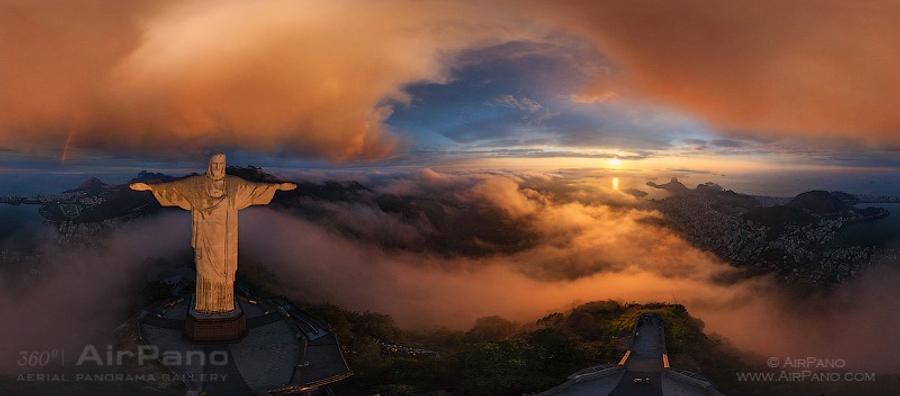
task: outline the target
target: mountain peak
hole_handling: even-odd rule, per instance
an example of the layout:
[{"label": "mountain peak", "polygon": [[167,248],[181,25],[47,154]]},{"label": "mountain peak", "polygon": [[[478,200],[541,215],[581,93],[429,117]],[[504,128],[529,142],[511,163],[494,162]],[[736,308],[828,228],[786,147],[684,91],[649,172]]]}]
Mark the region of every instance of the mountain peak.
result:
[{"label": "mountain peak", "polygon": [[722,192],[724,189],[723,187],[715,183],[711,182],[704,182],[706,183],[698,184],[695,190],[700,191]]},{"label": "mountain peak", "polygon": [[131,179],[130,183],[136,182],[153,183],[165,182],[170,181],[176,179],[173,177],[163,173],[151,172],[144,170],[139,172],[136,178]]},{"label": "mountain peak", "polygon": [[840,212],[849,209],[848,205],[828,191],[815,190],[802,193],[793,198],[787,205],[793,207],[809,210],[810,212],[822,214]]},{"label": "mountain peak", "polygon": [[661,189],[668,191],[673,194],[682,194],[691,191],[675,177],[672,177],[668,183],[662,184],[658,184],[652,181],[648,181],[645,185],[656,188]]},{"label": "mountain peak", "polygon": [[91,177],[81,183],[74,189],[66,191],[67,192],[92,191],[100,190],[104,188],[108,185],[96,177]]}]

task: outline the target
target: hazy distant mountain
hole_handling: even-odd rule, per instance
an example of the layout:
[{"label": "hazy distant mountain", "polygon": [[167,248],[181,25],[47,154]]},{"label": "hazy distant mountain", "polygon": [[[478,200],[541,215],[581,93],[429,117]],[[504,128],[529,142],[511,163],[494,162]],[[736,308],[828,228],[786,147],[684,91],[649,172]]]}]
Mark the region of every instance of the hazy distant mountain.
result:
[{"label": "hazy distant mountain", "polygon": [[834,197],[844,202],[849,204],[853,204],[859,202],[859,197],[855,195],[840,191],[833,191],[829,193]]},{"label": "hazy distant mountain", "polygon": [[41,206],[39,213],[46,219],[52,222],[89,223],[131,218],[154,212],[160,208],[150,194],[141,194],[130,190],[126,184],[114,185],[98,184],[99,180],[93,181],[89,180],[75,189],[66,192],[53,202],[49,202]]},{"label": "hazy distant mountain", "polygon": [[74,189],[65,191],[65,193],[84,192],[97,192],[104,189],[108,185],[99,179],[95,177],[90,177]]},{"label": "hazy distant mountain", "polygon": [[255,182],[274,183],[279,183],[287,181],[277,177],[266,172],[261,168],[253,165],[249,165],[244,167],[236,166],[228,166],[226,169],[226,174],[240,177],[246,180]]},{"label": "hazy distant mountain", "polygon": [[[519,251],[535,242],[533,231],[518,222],[522,220],[511,219],[493,205],[484,202],[474,203],[458,199],[457,195],[409,196],[376,192],[355,181],[326,181],[322,182],[296,181],[298,189],[277,193],[268,208],[299,216],[351,237],[364,239],[384,247],[419,251],[428,250],[448,254],[460,254],[468,256],[481,256],[492,253]],[[45,204],[40,210],[44,218],[55,223],[73,239],[85,229],[95,225],[113,226],[118,222],[153,214],[163,210],[151,194],[131,191],[126,184],[105,187],[102,191],[84,192],[67,196],[59,196],[60,200]],[[241,167],[229,166],[225,172],[251,181],[275,183],[285,181],[254,166]],[[177,179],[169,175],[143,171],[130,181],[156,183]],[[386,222],[371,222],[371,216],[385,216]],[[405,233],[393,232],[397,226],[410,231]]]},{"label": "hazy distant mountain", "polygon": [[684,184],[680,183],[676,177],[673,177],[668,183],[662,184],[658,184],[652,181],[648,181],[646,184],[651,187],[662,189],[668,191],[674,195],[686,193],[690,191]]},{"label": "hazy distant mountain", "polygon": [[[158,212],[161,208],[151,194],[133,191],[128,188],[128,183],[138,182],[151,183],[161,183],[197,175],[197,173],[176,177],[161,173],[142,171],[126,184],[116,185],[108,185],[93,176],[74,189],[65,191],[57,201],[43,205],[39,211],[44,218],[53,222],[65,222],[82,223],[124,220]],[[275,202],[282,206],[295,207],[303,207],[303,203],[296,200],[309,199],[331,201],[360,201],[359,193],[370,191],[357,182],[327,182],[320,184],[301,182],[299,189],[288,192],[282,192],[276,195]],[[254,166],[243,167],[229,166],[226,170],[227,174],[241,177],[250,181],[276,183],[284,181]]]},{"label": "hazy distant mountain", "polygon": [[798,195],[788,202],[787,206],[803,209],[818,214],[829,214],[843,212],[852,208],[830,192],[817,190],[803,193]]},{"label": "hazy distant mountain", "polygon": [[[157,183],[171,181],[179,178],[168,175],[161,173],[141,171],[137,176],[129,181],[129,183],[141,182],[146,183]],[[184,177],[195,175],[197,173],[192,173],[191,175],[183,176]]]},{"label": "hazy distant mountain", "polygon": [[648,195],[648,193],[644,191],[638,189],[632,188],[627,188],[622,190],[624,193],[640,198]]},{"label": "hazy distant mountain", "polygon": [[768,228],[767,233],[770,239],[774,239],[786,231],[789,226],[801,227],[812,224],[816,222],[816,218],[803,209],[793,206],[780,205],[776,206],[755,208],[743,214],[742,218],[753,222],[753,224],[765,226]]}]

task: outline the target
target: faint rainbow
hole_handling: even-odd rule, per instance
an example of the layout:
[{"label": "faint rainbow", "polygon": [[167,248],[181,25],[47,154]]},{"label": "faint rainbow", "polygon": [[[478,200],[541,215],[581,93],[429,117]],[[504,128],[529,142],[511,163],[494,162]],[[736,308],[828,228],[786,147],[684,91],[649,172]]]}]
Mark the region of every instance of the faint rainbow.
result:
[{"label": "faint rainbow", "polygon": [[60,164],[63,164],[67,159],[69,147],[75,130],[74,126],[69,128],[65,142],[64,147],[63,147],[60,159]]}]

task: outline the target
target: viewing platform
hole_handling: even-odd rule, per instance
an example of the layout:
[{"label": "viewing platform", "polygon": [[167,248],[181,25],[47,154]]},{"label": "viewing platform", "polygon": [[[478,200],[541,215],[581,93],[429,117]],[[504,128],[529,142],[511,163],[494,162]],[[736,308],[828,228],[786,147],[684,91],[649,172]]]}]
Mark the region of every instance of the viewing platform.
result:
[{"label": "viewing platform", "polygon": [[239,342],[217,345],[199,345],[190,341],[183,332],[191,298],[183,296],[166,300],[143,310],[137,319],[141,342],[158,347],[161,355],[168,351],[175,351],[186,357],[190,351],[200,351],[207,355],[217,353],[224,361],[189,362],[185,364],[166,366],[175,375],[186,378],[184,382],[189,394],[229,395],[266,394],[315,394],[320,391],[327,392],[327,386],[351,376],[352,372],[342,353],[339,341],[326,325],[287,302],[250,295],[245,288],[237,288],[236,293],[238,301],[246,317],[246,334]]}]

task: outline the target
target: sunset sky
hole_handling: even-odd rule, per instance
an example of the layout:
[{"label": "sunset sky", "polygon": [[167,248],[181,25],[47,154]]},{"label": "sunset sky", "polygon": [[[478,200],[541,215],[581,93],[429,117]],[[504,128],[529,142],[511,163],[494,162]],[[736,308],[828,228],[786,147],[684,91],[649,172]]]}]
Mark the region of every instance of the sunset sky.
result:
[{"label": "sunset sky", "polygon": [[900,35],[900,4],[893,2],[684,1],[592,2],[495,1],[482,3],[381,1],[375,2],[257,1],[253,2],[79,1],[60,3],[0,0],[0,172],[71,171],[108,167],[155,168],[190,166],[211,149],[226,149],[236,162],[285,167],[496,166],[600,168],[731,173],[786,171],[895,173],[900,167],[900,46],[893,44]]},{"label": "sunset sky", "polygon": [[[189,269],[195,216],[176,209],[159,211],[149,193],[130,192],[124,183],[165,180],[157,175],[133,180],[142,169],[176,176],[205,171],[210,152],[225,151],[229,165],[258,165],[274,178],[298,183],[297,192],[279,191],[271,205],[241,212],[241,260],[275,293],[295,301],[335,304],[348,310],[389,314],[403,329],[469,329],[479,318],[496,315],[525,324],[593,300],[681,303],[713,333],[758,356],[845,357],[857,367],[884,369],[895,386],[900,339],[884,336],[900,326],[898,299],[900,240],[896,235],[900,192],[900,0],[558,0],[409,1],[403,0],[0,0],[0,199],[0,252],[17,276],[0,279],[0,314],[19,325],[0,330],[1,350],[53,343],[84,344],[84,335],[116,328],[133,297],[162,260]],[[689,188],[711,181],[730,191],[661,186],[676,177]],[[72,189],[94,176],[113,187]],[[844,191],[856,197],[815,192],[790,202],[787,198],[813,190]],[[231,173],[256,181],[273,179],[233,169]],[[805,294],[806,286],[819,287],[828,294]],[[9,261],[14,249],[31,261]]]}]

